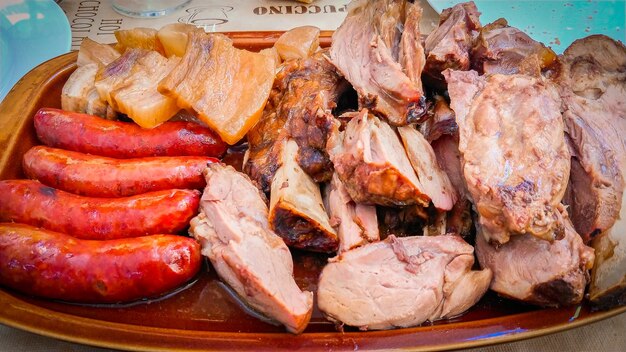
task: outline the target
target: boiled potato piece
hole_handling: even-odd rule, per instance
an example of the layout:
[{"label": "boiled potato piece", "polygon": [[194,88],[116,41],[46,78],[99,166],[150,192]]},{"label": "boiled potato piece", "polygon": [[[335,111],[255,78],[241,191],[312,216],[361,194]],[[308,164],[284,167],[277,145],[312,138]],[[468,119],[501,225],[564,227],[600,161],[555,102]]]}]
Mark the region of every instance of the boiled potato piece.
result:
[{"label": "boiled potato piece", "polygon": [[187,44],[189,34],[193,32],[203,32],[203,30],[193,25],[180,23],[172,23],[174,24],[169,24],[163,27],[158,31],[157,36],[162,45],[163,45],[165,56],[169,57],[174,56],[182,57],[184,55]]},{"label": "boiled potato piece", "polygon": [[302,58],[308,57],[318,49],[319,45],[319,39],[320,29],[313,26],[300,26],[292,29],[284,33],[276,42],[274,46],[283,60]]}]

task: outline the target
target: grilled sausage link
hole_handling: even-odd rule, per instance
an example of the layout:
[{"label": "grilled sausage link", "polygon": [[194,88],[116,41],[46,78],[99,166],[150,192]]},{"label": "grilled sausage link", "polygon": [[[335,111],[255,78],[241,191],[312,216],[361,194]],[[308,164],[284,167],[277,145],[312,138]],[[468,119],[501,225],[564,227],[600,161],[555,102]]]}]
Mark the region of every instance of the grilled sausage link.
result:
[{"label": "grilled sausage link", "polygon": [[192,122],[166,122],[152,129],[145,129],[134,123],[107,120],[91,115],[50,108],[42,108],[34,115],[34,123],[37,135],[40,141],[48,146],[96,155],[122,159],[158,156],[210,156],[219,157],[225,152],[228,146],[220,139],[218,135],[208,128]]},{"label": "grilled sausage link", "polygon": [[192,217],[197,214],[200,196],[200,192],[196,190],[168,190],[151,192],[123,198],[96,198],[79,196],[49,187],[33,180],[0,180],[0,193],[2,197],[0,204],[0,222],[14,222],[23,223],[67,234],[81,239],[104,240],[168,233],[176,233],[185,229]]},{"label": "grilled sausage link", "polygon": [[184,157],[156,157],[132,159],[116,159],[96,156],[42,146],[35,146],[25,153],[23,160],[24,173],[30,178],[39,180],[43,184],[75,194],[96,197],[124,197],[153,191],[171,189],[201,189],[207,184],[202,173],[208,163],[219,161],[215,158],[194,156]]},{"label": "grilled sausage link", "polygon": [[201,266],[200,245],[192,238],[170,235],[155,235],[142,237],[104,241],[80,240],[64,234],[36,228],[28,225],[11,223],[0,223],[0,284],[7,286],[27,294],[66,301],[92,303],[113,303],[134,301],[138,299],[156,297],[169,292],[193,278]]}]

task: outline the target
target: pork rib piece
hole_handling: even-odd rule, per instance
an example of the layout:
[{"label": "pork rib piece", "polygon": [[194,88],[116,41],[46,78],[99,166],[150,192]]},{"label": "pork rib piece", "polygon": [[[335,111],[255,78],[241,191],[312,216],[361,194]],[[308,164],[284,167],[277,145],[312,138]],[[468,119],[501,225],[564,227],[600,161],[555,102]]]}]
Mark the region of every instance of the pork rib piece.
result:
[{"label": "pork rib piece", "polygon": [[284,143],[280,165],[272,181],[271,190],[269,219],[272,229],[291,247],[322,252],[336,252],[339,242],[336,232],[331,226],[330,221],[323,204],[319,185],[301,169],[296,160],[298,152],[298,147],[295,141],[287,138]]},{"label": "pork rib piece", "polygon": [[404,125],[418,121],[426,112],[426,103],[420,79],[424,63],[424,57],[420,39],[419,26],[422,10],[417,4],[401,0],[384,0],[376,1],[358,0],[349,4],[349,12],[341,25],[333,34],[330,55],[332,62],[357,91],[361,108],[367,108],[386,118],[392,125]]},{"label": "pork rib piece", "polygon": [[221,279],[234,289],[241,298],[259,312],[283,324],[291,333],[301,333],[306,327],[311,317],[313,297],[311,292],[302,292],[295,282],[293,275],[293,264],[291,254],[282,239],[270,230],[268,222],[268,210],[262,195],[246,175],[236,171],[231,167],[216,163],[208,166],[205,172],[207,184],[201,199],[200,214],[191,221],[190,234],[202,244],[202,254],[208,257]]},{"label": "pork rib piece", "polygon": [[376,209],[375,206],[356,203],[351,199],[345,187],[337,175],[338,174],[334,174],[329,184],[325,187],[324,198],[324,203],[330,219],[330,223],[336,230],[339,241],[339,253],[344,252],[356,247],[380,240]]},{"label": "pork rib piece", "polygon": [[321,273],[317,293],[319,309],[332,320],[365,330],[374,330],[413,326],[428,320],[433,321],[455,316],[464,312],[476,303],[487,290],[491,277],[491,270],[470,271],[474,261],[473,248],[457,236],[411,237],[397,238],[392,235],[382,242],[372,243],[346,252],[331,260]]},{"label": "pork rib piece", "polygon": [[621,43],[599,34],[575,41],[565,52],[562,58],[562,74],[558,79],[561,85],[565,109],[564,116],[566,128],[572,147],[572,172],[570,176],[570,211],[576,228],[586,241],[590,241],[596,251],[596,262],[592,274],[592,280],[589,291],[590,300],[597,308],[609,308],[613,306],[626,304],[626,195],[624,182],[626,169],[626,65],[626,47]]},{"label": "pork rib piece", "polygon": [[326,58],[326,51],[319,51],[310,57],[302,60],[289,60],[281,66],[275,78],[272,90],[261,119],[247,134],[250,153],[244,169],[266,194],[270,192],[270,184],[278,166],[283,140],[290,137],[299,145],[298,162],[301,168],[317,182],[329,181],[332,174],[332,165],[325,150],[328,133],[334,118],[332,112],[340,95],[346,88],[346,84]]},{"label": "pork rib piece", "polygon": [[529,303],[544,306],[565,306],[577,304],[582,301],[584,293],[589,277],[588,272],[594,264],[594,252],[592,248],[586,246],[574,229],[566,213],[558,215],[564,226],[564,238],[550,242],[543,240],[529,234],[516,236],[512,236],[510,241],[503,245],[497,246],[490,245],[486,240],[489,236],[484,233],[485,229],[479,226],[476,241],[476,253],[481,267],[491,269],[493,273],[491,289],[504,296]]},{"label": "pork rib piece", "polygon": [[475,207],[480,216],[479,223],[490,242],[506,243],[511,235],[528,233],[543,239],[552,240],[563,236],[563,228],[559,221],[557,208],[563,197],[567,185],[570,168],[570,158],[563,130],[563,122],[560,109],[561,101],[557,88],[550,82],[524,75],[502,75],[480,76],[474,71],[463,72],[447,70],[443,73],[447,80],[451,102],[459,129],[459,149],[461,153],[464,176]]},{"label": "pork rib piece", "polygon": [[428,196],[421,191],[421,184],[415,173],[400,141],[396,133],[388,124],[369,113],[366,108],[357,113],[347,113],[351,119],[344,132],[339,132],[338,123],[335,124],[327,145],[329,155],[334,165],[335,171],[345,186],[351,198],[358,203],[388,205],[403,205],[420,204],[426,208],[430,200]]},{"label": "pork rib piece", "polygon": [[440,16],[440,21],[438,27],[429,34],[425,41],[424,47],[426,56],[426,63],[424,69],[424,78],[435,85],[441,86],[446,83],[441,73],[447,69],[461,70],[464,71],[470,69],[470,59],[469,52],[473,46],[481,26],[479,19],[480,14],[472,1],[458,4],[451,8],[443,10]]}]

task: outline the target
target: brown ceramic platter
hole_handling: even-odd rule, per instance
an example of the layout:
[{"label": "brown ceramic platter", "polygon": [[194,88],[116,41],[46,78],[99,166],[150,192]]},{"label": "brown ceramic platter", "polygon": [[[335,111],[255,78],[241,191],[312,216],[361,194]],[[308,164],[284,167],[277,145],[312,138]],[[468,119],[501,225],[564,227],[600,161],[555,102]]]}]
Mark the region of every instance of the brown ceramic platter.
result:
[{"label": "brown ceramic platter", "polygon": [[[161,299],[120,306],[78,305],[30,297],[0,286],[0,323],[50,337],[96,346],[130,350],[166,350],[177,351],[241,349],[256,350],[347,350],[386,349],[440,350],[472,347],[524,339],[569,329],[610,317],[626,311],[626,307],[600,312],[591,312],[587,305],[556,309],[542,309],[505,300],[490,292],[474,307],[462,316],[406,329],[364,332],[347,328],[341,333],[315,309],[310,324],[303,334],[296,336],[284,332],[283,328],[249,316],[218,280],[214,272],[206,264],[200,275],[192,282],[177,292]],[[23,77],[9,93],[0,106],[0,179],[22,178],[21,161],[23,154],[32,146],[38,144],[33,128],[33,115],[40,107],[60,107],[60,95],[63,84],[74,69],[77,55],[73,52],[53,59],[42,64]],[[315,291],[318,273],[328,257],[312,254],[295,252],[294,256],[296,281],[304,289]],[[230,34],[239,47],[255,50],[271,46],[280,33],[273,32]],[[329,45],[329,33],[323,33],[321,44]]]}]

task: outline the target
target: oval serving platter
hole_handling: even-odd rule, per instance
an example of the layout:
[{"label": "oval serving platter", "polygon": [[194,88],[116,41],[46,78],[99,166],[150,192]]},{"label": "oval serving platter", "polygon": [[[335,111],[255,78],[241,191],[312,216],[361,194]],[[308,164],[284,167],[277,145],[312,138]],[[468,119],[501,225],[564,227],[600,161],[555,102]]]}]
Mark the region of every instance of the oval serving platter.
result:
[{"label": "oval serving platter", "polygon": [[[191,283],[177,292],[161,299],[139,302],[135,304],[100,306],[71,304],[30,297],[0,286],[0,323],[46,336],[95,346],[131,350],[203,351],[224,349],[249,350],[319,350],[392,349],[437,350],[473,347],[518,340],[553,333],[587,324],[625,312],[626,306],[602,312],[591,312],[587,305],[556,309],[541,309],[504,300],[489,292],[476,306],[462,316],[406,329],[363,332],[347,328],[341,333],[315,309],[309,326],[303,334],[296,336],[286,333],[283,328],[251,317],[221,283],[207,264],[203,272]],[[32,146],[38,144],[33,127],[33,115],[40,107],[60,107],[61,87],[74,69],[77,53],[73,52],[50,60],[35,68],[20,80],[0,105],[0,179],[22,178],[21,157]],[[296,281],[304,289],[315,291],[318,274],[328,257],[296,251],[294,255]],[[230,34],[237,46],[254,50],[270,47],[280,34],[276,32]],[[322,45],[329,45],[330,33],[323,33]]]}]

